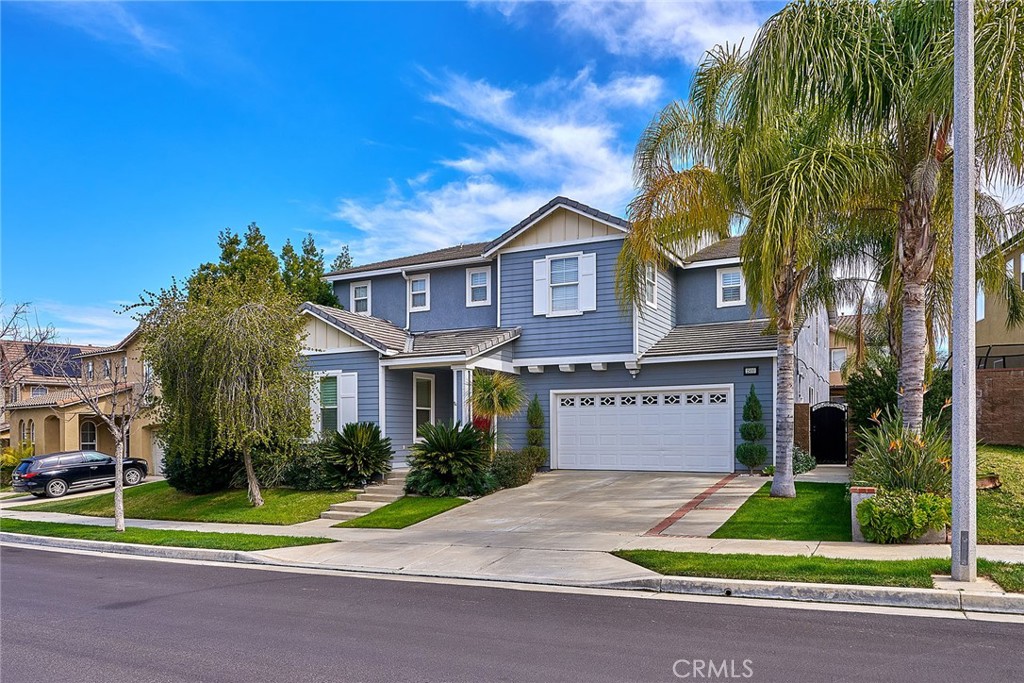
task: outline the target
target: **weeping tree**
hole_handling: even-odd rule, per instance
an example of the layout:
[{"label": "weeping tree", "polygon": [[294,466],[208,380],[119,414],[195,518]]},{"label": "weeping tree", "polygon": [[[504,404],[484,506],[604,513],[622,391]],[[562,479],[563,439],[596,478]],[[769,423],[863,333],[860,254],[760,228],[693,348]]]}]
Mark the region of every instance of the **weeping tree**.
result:
[{"label": "weeping tree", "polygon": [[[773,124],[789,112],[809,109],[854,138],[877,148],[880,155],[877,180],[848,215],[878,260],[877,279],[888,298],[889,314],[900,322],[893,345],[900,358],[901,407],[904,425],[916,430],[921,428],[928,348],[933,347],[936,330],[947,326],[952,302],[951,208],[953,77],[953,34],[952,3],[911,0],[852,0],[840,3],[793,2],[764,23],[750,47],[744,84],[738,91],[738,108],[745,131]],[[1020,0],[977,0],[975,36],[977,163],[988,182],[1021,186],[1024,174],[1024,4]],[[1003,259],[998,246],[1022,225],[1020,210],[1005,211],[996,197],[978,191],[978,254],[990,254],[977,269],[987,289],[1007,297],[1010,326],[1024,322],[1024,295],[1000,272]]]},{"label": "weeping tree", "polygon": [[[792,468],[794,429],[795,334],[807,316],[837,302],[844,294],[840,281],[833,277],[833,265],[845,255],[838,220],[853,190],[872,176],[877,156],[873,147],[848,138],[810,112],[790,111],[755,129],[745,129],[736,109],[737,94],[746,76],[746,57],[739,48],[725,46],[711,50],[695,75],[689,101],[672,103],[662,111],[641,137],[634,156],[634,173],[639,192],[628,208],[632,228],[625,241],[617,265],[617,289],[621,303],[645,312],[645,270],[650,264],[667,265],[666,251],[690,253],[708,241],[728,237],[734,226],[746,226],[740,249],[749,303],[770,317],[770,329],[776,334],[778,353],[777,394],[775,398],[776,444],[772,496],[795,497]],[[844,173],[828,173],[831,167],[842,168]]]},{"label": "weeping tree", "polygon": [[278,282],[222,277],[193,281],[187,292],[174,288],[155,295],[150,312],[143,318],[147,353],[162,383],[165,419],[199,423],[208,418],[216,458],[240,454],[245,471],[249,498],[254,507],[264,504],[253,462],[255,453],[269,453],[277,444],[307,436],[310,428],[309,398],[311,377],[300,355],[303,324],[293,299]]}]

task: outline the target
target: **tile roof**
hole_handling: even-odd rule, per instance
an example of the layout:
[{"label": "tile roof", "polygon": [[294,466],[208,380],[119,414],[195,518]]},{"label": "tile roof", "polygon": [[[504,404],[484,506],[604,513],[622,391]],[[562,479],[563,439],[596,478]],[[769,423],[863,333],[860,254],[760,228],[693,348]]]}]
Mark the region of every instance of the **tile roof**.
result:
[{"label": "tile roof", "polygon": [[[30,397],[7,405],[7,409],[17,409],[41,407],[63,407],[77,404],[83,402],[82,398],[72,389],[60,389],[62,390],[49,391],[44,395]],[[113,393],[113,387],[96,387],[92,393],[92,397],[97,398]],[[127,387],[121,387],[120,391],[127,391]]]},{"label": "tile roof", "polygon": [[869,344],[884,337],[884,333],[879,327],[878,322],[873,316],[869,315],[848,314],[836,316],[835,320],[830,326],[831,330],[838,335],[852,340],[856,338],[857,318],[862,317],[863,321],[862,326],[865,339]]},{"label": "tile roof", "polygon": [[78,356],[79,358],[104,354],[125,349],[128,345],[139,333],[141,327],[137,326],[130,333],[116,344],[105,347],[91,347],[83,350]]},{"label": "tile roof", "polygon": [[730,237],[711,244],[685,259],[684,263],[692,263],[730,258],[739,258],[740,254],[740,249],[741,237]]},{"label": "tile roof", "polygon": [[448,330],[414,334],[412,338],[412,350],[398,355],[400,357],[433,356],[461,355],[470,358],[502,345],[519,337],[522,329],[516,326],[515,328],[479,328],[459,330]]},{"label": "tile roof", "polygon": [[763,334],[769,325],[767,319],[744,321],[677,326],[641,356],[644,358],[668,356],[763,351],[774,351],[777,347],[777,340],[775,336]]},{"label": "tile roof", "polygon": [[346,310],[305,302],[300,306],[300,311],[309,311],[341,329],[371,347],[383,353],[398,353],[406,350],[409,335],[406,331],[383,319],[354,313]]},{"label": "tile roof", "polygon": [[401,268],[432,263],[468,258],[479,257],[489,242],[463,244],[423,253],[370,263],[339,271],[328,273],[327,276],[356,274],[364,272],[394,268]]},{"label": "tile roof", "polygon": [[[76,359],[82,351],[90,351],[96,347],[74,344],[31,344],[23,341],[7,340],[0,340],[0,372],[6,375],[12,367],[16,367],[14,381],[26,384],[66,384],[65,375],[79,376],[81,367]],[[65,367],[60,371],[53,365],[58,362]]]}]

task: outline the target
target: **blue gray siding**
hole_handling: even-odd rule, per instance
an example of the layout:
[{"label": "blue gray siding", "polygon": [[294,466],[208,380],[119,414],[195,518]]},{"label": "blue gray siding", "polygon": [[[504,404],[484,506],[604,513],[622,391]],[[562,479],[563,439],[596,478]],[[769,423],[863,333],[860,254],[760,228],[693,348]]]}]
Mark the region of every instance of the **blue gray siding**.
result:
[{"label": "blue gray siding", "polygon": [[829,400],[830,389],[829,380],[829,329],[827,313],[822,306],[812,315],[808,317],[803,326],[797,333],[794,351],[797,361],[795,388],[795,401],[799,403],[809,403],[814,404]]},{"label": "blue gray siding", "polygon": [[747,305],[717,308],[717,267],[705,267],[692,269],[679,269],[676,281],[676,297],[677,325],[682,325],[749,320],[764,317],[762,313],[754,314]]},{"label": "blue gray siding", "polygon": [[400,274],[393,274],[369,278],[334,283],[336,295],[346,310],[354,310],[351,298],[351,283],[357,282],[371,281],[371,314],[375,317],[386,320],[403,329],[406,324],[406,282]]},{"label": "blue gray siding", "polygon": [[479,327],[495,327],[497,322],[496,287],[494,273],[497,264],[476,264],[472,267],[483,267],[487,265],[491,268],[491,306],[467,307],[466,266],[433,269],[429,271],[430,277],[430,311],[412,312],[410,320],[410,328],[412,332]]},{"label": "blue gray siding", "polygon": [[387,436],[391,438],[396,460],[404,461],[408,454],[408,448],[413,442],[413,373],[433,374],[435,378],[435,422],[452,421],[454,412],[453,373],[450,368],[410,369],[389,369],[385,370],[386,394],[386,426]]},{"label": "blue gray siding", "polygon": [[678,270],[673,268],[670,272],[659,270],[658,275],[657,300],[657,308],[645,308],[637,323],[638,352],[642,354],[668,333],[676,325],[676,302],[675,275],[673,271]]},{"label": "blue gray siding", "polygon": [[[573,355],[620,354],[633,352],[632,313],[622,310],[615,293],[615,265],[621,246],[621,239],[578,246],[544,247],[534,250],[501,254],[501,327],[522,326],[522,336],[517,340],[515,353],[517,358],[555,357]],[[556,317],[533,316],[533,261],[549,255],[577,251],[596,254],[597,284],[597,309],[578,316]]]},{"label": "blue gray siding", "polygon": [[[545,416],[545,429],[550,440],[551,428],[550,391],[613,388],[639,389],[647,387],[694,385],[734,384],[735,440],[737,444],[743,442],[738,432],[742,419],[743,405],[752,383],[763,407],[765,424],[768,436],[762,443],[772,452],[772,428],[774,397],[772,358],[665,364],[652,364],[644,367],[634,380],[622,364],[609,365],[608,371],[593,371],[589,367],[577,365],[575,373],[562,373],[552,368],[541,374],[522,373],[521,378],[528,401],[537,394]],[[513,448],[522,448],[525,444],[525,409],[520,415],[500,421],[499,430]],[[758,366],[759,374],[755,376],[743,376],[743,366]]]},{"label": "blue gray siding", "polygon": [[312,372],[334,371],[353,372],[357,373],[358,387],[358,421],[379,422],[379,405],[378,401],[379,379],[379,354],[373,350],[361,351],[314,355],[306,357],[308,367]]}]

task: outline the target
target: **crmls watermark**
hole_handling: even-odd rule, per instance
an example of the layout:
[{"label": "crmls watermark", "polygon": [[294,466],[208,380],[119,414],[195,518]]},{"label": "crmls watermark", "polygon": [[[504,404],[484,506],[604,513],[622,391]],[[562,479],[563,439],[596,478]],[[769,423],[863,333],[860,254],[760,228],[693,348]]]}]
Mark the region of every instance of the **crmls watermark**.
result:
[{"label": "crmls watermark", "polygon": [[739,661],[732,659],[713,660],[697,659],[680,659],[673,662],[672,670],[674,677],[682,679],[748,679],[752,677],[754,672],[751,666],[752,660],[746,659]]}]

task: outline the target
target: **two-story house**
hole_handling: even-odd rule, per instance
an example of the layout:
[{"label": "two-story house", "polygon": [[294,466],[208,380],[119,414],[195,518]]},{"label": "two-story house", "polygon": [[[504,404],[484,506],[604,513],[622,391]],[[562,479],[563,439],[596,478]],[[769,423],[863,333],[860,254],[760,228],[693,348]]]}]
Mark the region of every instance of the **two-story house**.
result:
[{"label": "two-story house", "polygon": [[[345,310],[305,303],[307,359],[319,380],[312,407],[316,428],[323,431],[354,420],[377,421],[396,447],[396,462],[404,461],[420,423],[471,419],[468,399],[474,371],[500,371],[518,374],[528,397],[537,395],[545,412],[552,468],[581,469],[732,472],[744,399],[753,385],[762,404],[771,440],[776,377],[776,338],[763,334],[768,320],[750,311],[740,266],[739,237],[720,241],[692,254],[669,254],[670,267],[649,271],[645,314],[623,307],[615,293],[615,265],[629,226],[627,221],[559,196],[495,239],[356,267],[327,275]],[[798,335],[797,401],[814,401],[828,397],[828,322],[824,311],[808,320]],[[525,413],[497,425],[502,438],[515,448],[525,445]]]},{"label": "two-story house", "polygon": [[[36,455],[77,450],[94,450],[110,455],[114,454],[113,436],[105,423],[68,383],[65,377],[64,385],[44,393],[34,393],[8,405],[8,412],[13,440],[32,443]],[[136,390],[150,371],[142,360],[137,329],[111,347],[85,347],[63,355],[58,360],[65,366],[63,377],[76,372],[80,377],[79,388],[96,397],[104,414],[111,414],[110,397],[115,393]],[[155,437],[153,419],[151,415],[143,415],[132,422],[124,456],[147,459],[150,473],[159,474],[162,463],[162,451]]]}]

